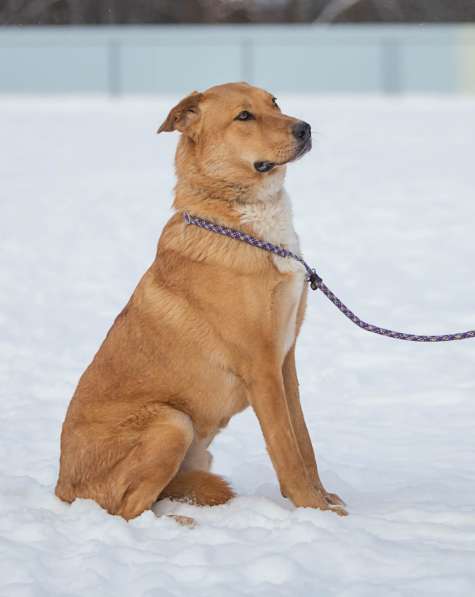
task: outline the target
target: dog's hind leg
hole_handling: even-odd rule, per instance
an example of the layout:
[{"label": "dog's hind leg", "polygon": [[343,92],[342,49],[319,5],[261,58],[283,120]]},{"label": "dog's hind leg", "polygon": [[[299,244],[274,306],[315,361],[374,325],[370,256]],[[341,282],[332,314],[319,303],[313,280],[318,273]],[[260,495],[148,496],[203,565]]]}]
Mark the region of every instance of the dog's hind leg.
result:
[{"label": "dog's hind leg", "polygon": [[107,491],[102,499],[94,498],[111,513],[120,515],[126,519],[134,518],[151,507],[161,492],[175,476],[192,441],[194,432],[190,417],[184,413],[166,405],[161,405],[158,412],[139,435],[134,445],[126,456],[113,468],[107,480]]}]

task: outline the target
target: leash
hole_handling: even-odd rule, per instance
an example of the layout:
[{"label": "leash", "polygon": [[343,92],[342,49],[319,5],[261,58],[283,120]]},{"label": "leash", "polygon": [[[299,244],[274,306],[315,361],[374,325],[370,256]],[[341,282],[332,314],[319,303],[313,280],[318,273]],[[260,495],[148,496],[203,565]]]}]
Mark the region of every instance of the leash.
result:
[{"label": "leash", "polygon": [[360,328],[369,332],[396,339],[417,342],[443,342],[467,339],[475,337],[475,329],[459,333],[439,335],[420,335],[403,333],[379,327],[365,322],[355,314],[343,303],[338,298],[326,285],[314,269],[310,267],[302,257],[280,246],[257,238],[235,229],[216,224],[208,220],[184,212],[183,216],[186,223],[248,244],[255,247],[277,255],[284,258],[291,258],[299,262],[304,266],[307,273],[306,279],[312,290],[321,290],[326,297],[349,319]]}]

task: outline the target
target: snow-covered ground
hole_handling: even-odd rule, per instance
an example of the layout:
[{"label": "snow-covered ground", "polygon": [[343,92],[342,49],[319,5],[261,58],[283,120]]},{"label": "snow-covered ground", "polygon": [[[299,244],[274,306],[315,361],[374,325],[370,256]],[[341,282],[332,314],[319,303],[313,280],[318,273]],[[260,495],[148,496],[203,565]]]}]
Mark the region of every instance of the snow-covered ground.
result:
[{"label": "snow-covered ground", "polygon": [[[346,321],[322,295],[312,294],[298,352],[303,407],[317,449],[323,481],[347,501],[350,515],[342,519],[330,513],[294,508],[282,498],[254,414],[248,411],[236,418],[214,443],[215,469],[229,478],[240,496],[227,505],[210,509],[162,502],[159,509],[193,516],[200,523],[193,531],[149,512],[129,523],[107,514],[91,501],[62,504],[53,494],[58,464],[60,426],[77,379],[153,256],[157,239],[171,209],[175,136],[153,134],[173,102],[171,98],[113,101],[98,99],[0,99],[0,597],[98,596],[196,597],[271,596],[475,596],[475,340],[439,345],[418,345],[371,336]],[[313,123],[315,150],[289,169],[288,184],[304,252],[333,290],[361,316],[386,327],[428,334],[475,328],[475,100],[440,98],[409,99],[280,97],[282,108]]]}]

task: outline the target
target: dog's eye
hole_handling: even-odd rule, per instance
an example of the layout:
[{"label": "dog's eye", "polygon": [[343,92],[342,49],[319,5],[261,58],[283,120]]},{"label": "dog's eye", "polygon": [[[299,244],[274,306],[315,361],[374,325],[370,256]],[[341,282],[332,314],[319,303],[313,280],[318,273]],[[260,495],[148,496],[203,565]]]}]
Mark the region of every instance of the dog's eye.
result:
[{"label": "dog's eye", "polygon": [[279,108],[277,101],[277,98],[275,97],[273,97],[272,100],[273,105],[278,108]]},{"label": "dog's eye", "polygon": [[240,121],[250,120],[254,119],[254,117],[250,112],[246,111],[241,111],[235,119],[236,120],[242,120]]}]

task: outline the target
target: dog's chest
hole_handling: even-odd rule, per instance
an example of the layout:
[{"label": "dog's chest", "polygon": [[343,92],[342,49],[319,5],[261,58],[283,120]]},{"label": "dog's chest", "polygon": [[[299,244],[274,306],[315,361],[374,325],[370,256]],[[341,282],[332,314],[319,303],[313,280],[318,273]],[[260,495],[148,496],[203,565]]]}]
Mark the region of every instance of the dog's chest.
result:
[{"label": "dog's chest", "polygon": [[[286,248],[296,254],[300,253],[299,240],[293,225],[292,213],[289,198],[283,190],[276,200],[258,202],[241,206],[241,223],[251,225],[256,235],[261,239]],[[305,269],[300,263],[290,258],[283,258],[273,254],[272,258],[275,266],[281,273],[286,274],[283,284],[279,286],[276,304],[276,335],[282,356],[285,356],[295,340],[296,332],[298,309],[304,287]]]},{"label": "dog's chest", "polygon": [[[290,201],[286,192],[282,189],[275,199],[255,202],[241,205],[239,209],[241,223],[251,225],[256,235],[261,239],[283,247],[299,255],[300,250],[299,240],[294,228]],[[303,266],[298,262],[290,258],[283,258],[273,254],[273,261],[278,270],[282,272],[304,272]]]},{"label": "dog's chest", "polygon": [[277,310],[275,314],[276,320],[275,328],[278,335],[278,342],[282,357],[284,358],[295,341],[297,330],[298,312],[304,286],[304,276],[299,273],[292,273],[289,281],[284,284],[278,289],[279,294],[276,306]]}]

